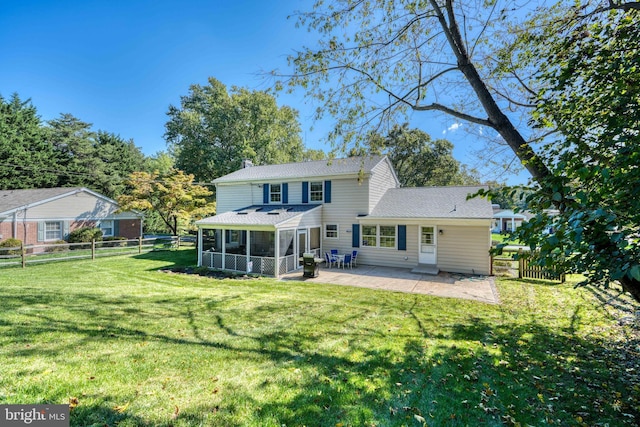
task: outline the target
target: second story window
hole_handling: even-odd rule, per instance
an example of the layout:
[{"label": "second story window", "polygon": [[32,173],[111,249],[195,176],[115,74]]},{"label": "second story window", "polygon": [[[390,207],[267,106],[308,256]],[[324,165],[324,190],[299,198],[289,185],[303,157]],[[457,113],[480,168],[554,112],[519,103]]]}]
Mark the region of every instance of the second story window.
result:
[{"label": "second story window", "polygon": [[282,188],[281,184],[271,184],[270,187],[270,202],[273,203],[280,203],[282,200]]},{"label": "second story window", "polygon": [[311,182],[310,185],[310,201],[315,202],[322,202],[323,200],[323,182]]}]

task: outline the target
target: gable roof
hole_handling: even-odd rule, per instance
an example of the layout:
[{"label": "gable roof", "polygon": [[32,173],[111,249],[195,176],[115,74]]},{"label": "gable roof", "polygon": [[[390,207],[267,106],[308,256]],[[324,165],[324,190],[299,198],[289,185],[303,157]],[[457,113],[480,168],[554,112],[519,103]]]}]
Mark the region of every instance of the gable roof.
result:
[{"label": "gable roof", "polygon": [[195,225],[260,226],[272,226],[276,227],[280,224],[302,215],[312,210],[323,207],[322,205],[312,204],[306,204],[304,205],[253,205],[243,208],[210,217],[197,221]]},{"label": "gable roof", "polygon": [[481,197],[477,197],[467,200],[467,196],[476,192],[482,188],[488,188],[481,186],[449,186],[443,187],[392,188],[387,190],[378,203],[367,218],[417,218],[478,219],[492,219],[493,211],[490,201]]},{"label": "gable roof", "polygon": [[0,214],[7,214],[19,210],[45,203],[63,197],[75,194],[81,192],[85,192],[114,204],[118,204],[113,200],[107,197],[83,187],[56,187],[58,188],[36,189],[0,190]]},{"label": "gable roof", "polygon": [[213,183],[220,183],[250,181],[281,179],[325,177],[340,175],[358,175],[361,171],[365,174],[370,173],[374,167],[383,161],[388,161],[386,156],[365,156],[363,157],[353,157],[347,158],[272,165],[254,166],[241,169],[213,180]]}]

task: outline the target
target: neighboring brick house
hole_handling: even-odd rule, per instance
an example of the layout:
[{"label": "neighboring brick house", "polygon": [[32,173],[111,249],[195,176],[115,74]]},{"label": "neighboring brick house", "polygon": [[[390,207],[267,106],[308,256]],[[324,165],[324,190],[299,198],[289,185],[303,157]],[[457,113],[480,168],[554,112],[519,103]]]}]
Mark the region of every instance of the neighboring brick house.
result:
[{"label": "neighboring brick house", "polygon": [[0,241],[10,238],[20,239],[26,245],[36,245],[65,239],[71,231],[83,227],[99,227],[105,237],[116,236],[135,238],[142,235],[142,214],[135,212],[117,212],[119,207],[116,201],[83,187],[70,188],[29,189],[23,190],[0,190]]},{"label": "neighboring brick house", "polygon": [[489,200],[479,197],[467,199],[468,195],[477,192],[481,187],[439,187],[401,188],[392,164],[387,157],[371,156],[276,165],[250,166],[216,179],[217,215],[197,221],[200,242],[199,265],[242,271],[251,270],[259,273],[276,276],[300,268],[299,259],[306,251],[321,256],[332,248],[344,254],[358,250],[358,264],[413,268],[475,274],[490,274],[490,230],[493,212]]}]

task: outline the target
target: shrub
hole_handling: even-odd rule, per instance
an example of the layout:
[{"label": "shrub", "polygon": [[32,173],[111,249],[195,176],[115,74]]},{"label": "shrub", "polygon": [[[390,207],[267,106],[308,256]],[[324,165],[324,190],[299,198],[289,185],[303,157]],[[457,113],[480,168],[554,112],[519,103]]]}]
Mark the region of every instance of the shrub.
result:
[{"label": "shrub", "polygon": [[[70,243],[89,243],[93,240],[100,241],[102,240],[102,232],[99,228],[91,227],[83,227],[73,231],[69,234],[68,241]],[[90,247],[89,245],[75,245],[70,247],[72,249],[86,249]]]},{"label": "shrub", "polygon": [[[70,248],[67,246],[47,246],[45,250],[45,252],[49,253],[64,252],[68,250]],[[49,244],[56,245],[62,245],[67,243],[66,241],[62,240],[58,240]]]},{"label": "shrub", "polygon": [[109,237],[105,237],[101,240],[103,241],[102,247],[125,247],[127,242],[126,243],[127,237],[111,236]]},{"label": "shrub", "polygon": [[21,247],[22,241],[18,239],[12,238],[8,238],[0,243],[0,248],[12,248],[10,249],[6,249],[2,250],[0,249],[0,256],[13,255],[21,255]]}]

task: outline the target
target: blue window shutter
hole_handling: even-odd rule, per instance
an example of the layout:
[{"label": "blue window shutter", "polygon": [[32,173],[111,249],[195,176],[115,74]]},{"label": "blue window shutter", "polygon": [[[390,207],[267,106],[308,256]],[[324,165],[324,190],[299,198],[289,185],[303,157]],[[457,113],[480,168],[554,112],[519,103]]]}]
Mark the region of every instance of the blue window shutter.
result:
[{"label": "blue window shutter", "polygon": [[45,223],[43,222],[38,222],[37,236],[37,240],[40,242],[44,241],[45,239],[45,234],[44,229]]},{"label": "blue window shutter", "polygon": [[120,225],[120,220],[114,220],[113,225],[113,235],[117,237],[118,236],[120,235],[119,227]]},{"label": "blue window shutter", "polygon": [[264,184],[263,185],[263,204],[268,204],[270,196],[269,185],[270,184],[266,183]]},{"label": "blue window shutter", "polygon": [[324,202],[327,203],[331,203],[331,181],[327,180],[328,181],[324,181]]},{"label": "blue window shutter", "polygon": [[282,186],[282,203],[284,204],[288,204],[288,183],[283,183]]},{"label": "blue window shutter", "polygon": [[352,224],[352,247],[357,248],[359,248],[360,244],[360,225],[358,224]]},{"label": "blue window shutter", "polygon": [[302,203],[305,204],[309,202],[309,182],[302,182]]},{"label": "blue window shutter", "polygon": [[406,225],[398,225],[398,250],[401,250],[406,251]]}]

